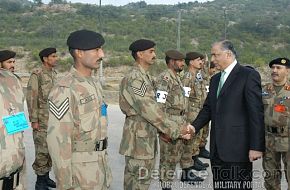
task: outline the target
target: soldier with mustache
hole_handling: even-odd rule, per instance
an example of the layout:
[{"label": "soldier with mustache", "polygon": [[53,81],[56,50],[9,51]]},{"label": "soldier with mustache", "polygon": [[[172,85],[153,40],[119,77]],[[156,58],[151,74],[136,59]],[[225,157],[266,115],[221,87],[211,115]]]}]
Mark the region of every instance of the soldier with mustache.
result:
[{"label": "soldier with mustache", "polygon": [[[267,84],[264,86],[262,94],[264,107],[265,127],[266,134],[265,138],[266,142],[266,150],[263,156],[263,167],[266,173],[264,186],[268,190],[277,190],[281,189],[281,177],[282,173],[281,166],[281,159],[284,164],[284,169],[286,177],[289,180],[290,175],[287,166],[289,169],[289,141],[290,109],[290,85],[287,81],[289,76],[290,60],[286,58],[277,58],[268,63],[271,70],[272,83]],[[288,183],[288,190],[289,188],[289,181]]]}]

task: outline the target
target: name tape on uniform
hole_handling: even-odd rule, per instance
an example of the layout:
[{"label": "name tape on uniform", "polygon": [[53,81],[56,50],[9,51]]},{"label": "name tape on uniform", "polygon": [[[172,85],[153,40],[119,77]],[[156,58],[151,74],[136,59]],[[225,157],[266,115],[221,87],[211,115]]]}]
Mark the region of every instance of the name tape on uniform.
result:
[{"label": "name tape on uniform", "polygon": [[165,103],[167,98],[168,92],[164,91],[157,90],[156,94],[156,98],[158,103]]},{"label": "name tape on uniform", "polygon": [[187,97],[191,96],[190,95],[191,89],[190,87],[183,87],[184,92],[184,96]]}]

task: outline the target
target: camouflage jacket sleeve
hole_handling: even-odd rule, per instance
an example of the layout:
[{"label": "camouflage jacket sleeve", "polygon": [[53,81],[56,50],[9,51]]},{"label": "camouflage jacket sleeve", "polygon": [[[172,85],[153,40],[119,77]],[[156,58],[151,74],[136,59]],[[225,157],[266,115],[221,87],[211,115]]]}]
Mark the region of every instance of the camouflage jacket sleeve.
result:
[{"label": "camouflage jacket sleeve", "polygon": [[28,82],[27,89],[26,102],[27,100],[27,106],[29,114],[29,118],[30,122],[37,122],[39,121],[38,114],[39,110],[38,99],[39,89],[38,78],[37,74],[33,73],[32,73]]},{"label": "camouflage jacket sleeve", "polygon": [[[180,137],[180,127],[174,122],[167,119],[164,113],[161,108],[157,103],[155,99],[155,92],[152,86],[147,84],[141,77],[134,77],[129,80],[125,79],[122,81],[121,88],[121,94],[126,100],[141,116],[155,127],[161,132],[169,135],[172,139],[176,139]],[[143,89],[142,91],[138,91],[137,89]]]},{"label": "camouflage jacket sleeve", "polygon": [[56,177],[59,189],[67,189],[72,188],[73,184],[72,173],[72,134],[74,126],[74,119],[72,110],[74,110],[72,105],[76,105],[71,91],[69,87],[60,86],[56,85],[52,90],[49,96],[49,116],[47,137],[47,141],[49,152],[51,156]]}]

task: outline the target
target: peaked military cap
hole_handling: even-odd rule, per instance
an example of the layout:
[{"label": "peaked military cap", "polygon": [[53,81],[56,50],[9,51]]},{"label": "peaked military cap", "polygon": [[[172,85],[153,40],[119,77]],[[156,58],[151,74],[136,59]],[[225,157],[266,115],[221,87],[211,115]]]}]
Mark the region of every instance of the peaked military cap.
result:
[{"label": "peaked military cap", "polygon": [[6,61],[7,60],[11,58],[13,58],[17,55],[16,54],[14,51],[6,50],[2,50],[4,51],[0,51],[0,62]]},{"label": "peaked military cap", "polygon": [[195,52],[189,52],[187,53],[186,54],[186,58],[184,59],[189,60],[194,60],[198,58],[203,59],[204,57],[201,53]]},{"label": "peaked military cap", "polygon": [[97,48],[100,48],[105,42],[105,40],[101,34],[93,31],[87,30],[83,29],[85,30],[80,30],[72,32],[69,36],[67,40],[67,44],[70,49],[89,50]]},{"label": "peaked military cap", "polygon": [[48,47],[50,48],[46,48],[40,51],[39,54],[39,56],[42,60],[43,57],[47,57],[52,54],[55,53],[56,53],[56,48]]},{"label": "peaked military cap", "polygon": [[185,55],[180,52],[176,50],[169,50],[165,52],[166,57],[167,57],[171,59],[177,60],[181,60],[185,59]]},{"label": "peaked military cap", "polygon": [[156,45],[155,42],[154,42],[150,40],[144,39],[140,39],[138,40],[137,40],[130,44],[132,45],[129,46],[129,50],[131,50],[133,52],[143,51],[154,47]]},{"label": "peaked military cap", "polygon": [[269,67],[271,68],[273,64],[283,65],[287,67],[290,67],[290,60],[289,59],[284,57],[285,58],[277,58],[271,61],[270,60]]}]

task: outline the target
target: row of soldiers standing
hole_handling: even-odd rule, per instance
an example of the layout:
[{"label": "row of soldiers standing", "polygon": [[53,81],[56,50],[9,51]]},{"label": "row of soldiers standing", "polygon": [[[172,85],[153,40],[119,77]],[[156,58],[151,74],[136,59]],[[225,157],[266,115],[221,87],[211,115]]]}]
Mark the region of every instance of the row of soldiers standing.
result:
[{"label": "row of soldiers standing", "polygon": [[[205,170],[208,165],[204,164],[198,158],[200,148],[204,157],[209,158],[209,154],[205,148],[205,144],[200,141],[206,141],[208,134],[208,126],[192,139],[182,139],[180,135],[172,134],[176,125],[180,127],[185,126],[192,122],[201,108],[206,97],[206,81],[201,72],[204,66],[204,56],[196,52],[189,52],[185,55],[176,50],[168,50],[165,54],[165,61],[167,65],[167,69],[158,76],[154,81],[147,71],[155,63],[155,42],[149,40],[141,39],[132,43],[129,48],[136,62],[135,66],[122,81],[120,87],[120,107],[122,111],[126,116],[120,148],[120,153],[125,155],[126,167],[125,165],[124,189],[148,189],[152,178],[152,171],[154,167],[157,149],[157,138],[159,133],[160,155],[160,163],[159,167],[160,185],[163,189],[171,189],[177,163],[180,163],[182,170],[181,181],[192,184],[203,181],[203,179],[195,175],[192,170]],[[188,72],[182,74],[185,63],[188,65]],[[140,173],[140,168],[145,171]],[[169,119],[173,123],[167,123]]]},{"label": "row of soldiers standing", "polygon": [[[91,76],[93,69],[97,69],[99,61],[104,57],[102,47],[104,40],[100,34],[90,31],[82,30],[71,33],[67,41],[68,46],[75,63],[68,75],[63,78],[56,83],[54,67],[57,61],[56,50],[52,48],[43,49],[39,54],[43,64],[43,68],[33,72],[29,80],[27,100],[30,120],[32,124],[36,156],[33,167],[37,176],[36,189],[46,189],[56,186],[60,189],[108,189],[111,181],[111,173],[107,159],[107,114],[100,83]],[[136,63],[135,67],[123,79],[120,88],[120,108],[126,116],[122,140],[120,146],[120,153],[125,155],[124,189],[148,189],[151,181],[151,173],[154,167],[157,150],[157,133],[160,139],[160,172],[161,188],[170,190],[172,182],[172,172],[179,161],[183,170],[181,180],[192,184],[204,180],[193,174],[192,169],[197,161],[198,149],[204,151],[205,144],[200,145],[198,138],[205,137],[209,134],[206,130],[198,134],[192,139],[194,129],[188,124],[195,117],[202,105],[206,95],[205,90],[204,79],[198,70],[202,68],[203,55],[196,52],[190,52],[185,55],[175,50],[167,51],[165,60],[168,67],[157,79],[153,80],[147,69],[155,63],[155,43],[149,40],[137,40],[131,44],[129,48]],[[265,180],[266,189],[279,189],[281,174],[276,172],[280,167],[280,156],[286,166],[289,155],[288,134],[289,87],[287,80],[290,64],[288,58],[279,58],[270,62],[272,73],[273,84],[266,85],[262,92],[265,109],[266,137],[267,149],[263,162],[264,169],[268,171],[269,176]],[[24,175],[26,169],[23,136],[23,132],[9,133],[5,128],[6,123],[1,118],[1,128],[0,132],[1,140],[0,188],[7,190],[16,189],[26,189]],[[1,68],[0,73],[1,94],[0,103],[1,117],[7,116],[11,119],[15,115],[24,111],[24,96],[19,79],[13,74],[14,68],[8,65],[16,53],[9,51],[0,51],[0,58]],[[52,164],[56,175],[57,185],[49,177]],[[180,73],[184,66],[184,60],[190,70],[181,77]],[[146,168],[147,172],[140,172],[139,168]]]}]

